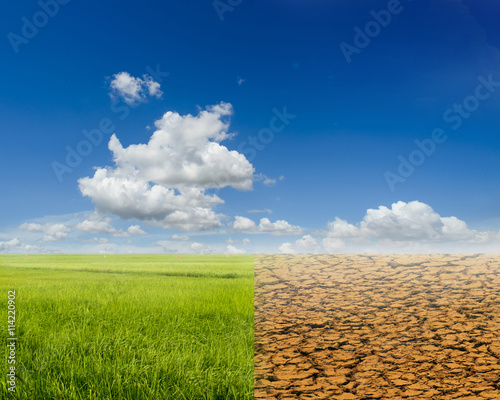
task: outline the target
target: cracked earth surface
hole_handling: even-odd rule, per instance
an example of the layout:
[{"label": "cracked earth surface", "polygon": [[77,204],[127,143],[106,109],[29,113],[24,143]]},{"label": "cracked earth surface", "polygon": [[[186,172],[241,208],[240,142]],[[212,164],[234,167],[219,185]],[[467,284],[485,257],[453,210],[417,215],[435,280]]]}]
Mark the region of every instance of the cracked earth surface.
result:
[{"label": "cracked earth surface", "polygon": [[500,255],[259,255],[255,262],[255,399],[312,399],[500,399]]}]

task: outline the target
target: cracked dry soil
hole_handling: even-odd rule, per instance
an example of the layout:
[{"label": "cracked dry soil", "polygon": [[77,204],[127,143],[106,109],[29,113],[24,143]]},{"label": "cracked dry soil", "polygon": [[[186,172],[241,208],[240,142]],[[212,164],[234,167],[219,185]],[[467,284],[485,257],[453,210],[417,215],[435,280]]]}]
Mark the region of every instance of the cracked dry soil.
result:
[{"label": "cracked dry soil", "polygon": [[461,399],[500,399],[500,255],[259,255],[255,262],[255,399]]}]

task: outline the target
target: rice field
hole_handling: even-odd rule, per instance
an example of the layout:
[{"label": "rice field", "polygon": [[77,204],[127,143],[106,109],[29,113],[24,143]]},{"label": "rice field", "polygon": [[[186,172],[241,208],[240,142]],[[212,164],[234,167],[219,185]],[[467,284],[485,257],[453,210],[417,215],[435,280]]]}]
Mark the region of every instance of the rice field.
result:
[{"label": "rice field", "polygon": [[[8,336],[7,326],[8,292],[15,290],[15,335],[17,339],[15,352],[16,392],[12,398],[33,400],[66,399],[70,400],[83,399],[165,400],[170,399],[253,399],[254,390],[253,295],[254,291],[253,256],[127,255],[40,255],[34,256],[2,255],[0,259],[0,280],[4,344]],[[7,380],[9,348],[3,348],[1,391],[9,394]]]}]

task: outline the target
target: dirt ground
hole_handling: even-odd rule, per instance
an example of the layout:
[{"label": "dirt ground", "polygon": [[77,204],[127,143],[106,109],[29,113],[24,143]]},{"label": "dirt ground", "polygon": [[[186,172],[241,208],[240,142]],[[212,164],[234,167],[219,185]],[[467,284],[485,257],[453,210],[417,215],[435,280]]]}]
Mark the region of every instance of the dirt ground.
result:
[{"label": "dirt ground", "polygon": [[255,275],[255,398],[287,400],[298,399],[500,399],[500,255],[262,255],[256,256]]}]

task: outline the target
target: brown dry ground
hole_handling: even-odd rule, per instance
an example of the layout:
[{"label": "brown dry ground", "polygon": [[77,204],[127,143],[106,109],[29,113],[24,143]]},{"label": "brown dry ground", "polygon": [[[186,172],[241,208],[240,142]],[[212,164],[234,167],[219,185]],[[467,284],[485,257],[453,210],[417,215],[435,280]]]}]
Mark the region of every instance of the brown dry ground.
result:
[{"label": "brown dry ground", "polygon": [[500,399],[500,255],[263,255],[255,257],[255,399],[400,399],[404,398],[441,399]]}]

